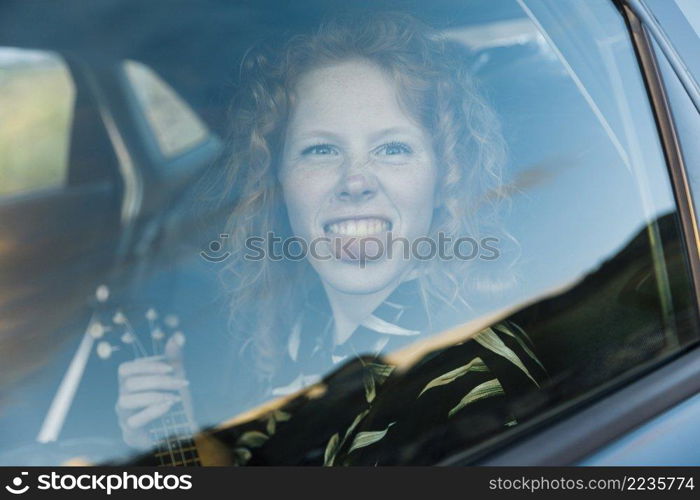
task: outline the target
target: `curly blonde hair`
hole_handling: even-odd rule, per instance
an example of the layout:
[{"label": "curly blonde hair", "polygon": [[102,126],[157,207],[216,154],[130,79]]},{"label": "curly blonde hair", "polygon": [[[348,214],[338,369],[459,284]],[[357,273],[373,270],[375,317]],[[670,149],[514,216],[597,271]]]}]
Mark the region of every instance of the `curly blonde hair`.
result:
[{"label": "curly blonde hair", "polygon": [[[506,148],[495,113],[478,91],[466,67],[463,52],[459,55],[443,37],[411,16],[397,13],[383,13],[355,19],[337,19],[324,23],[312,33],[293,36],[281,46],[258,47],[248,52],[241,65],[238,90],[231,107],[231,129],[226,151],[226,186],[235,191],[237,202],[228,222],[229,245],[232,257],[225,269],[224,281],[231,286],[231,323],[244,346],[252,345],[257,368],[265,375],[271,375],[286,343],[285,339],[294,318],[289,316],[289,310],[298,311],[315,279],[313,270],[307,262],[250,262],[243,258],[247,238],[272,233],[283,237],[292,236],[277,174],[289,114],[294,105],[296,81],[311,69],[352,59],[368,60],[388,72],[397,86],[401,105],[432,134],[439,175],[437,195],[440,205],[435,211],[429,236],[435,236],[440,232],[453,237],[503,234],[499,227],[499,208],[504,200],[502,176]],[[478,290],[482,279],[475,276],[468,262],[455,259],[449,262],[427,261],[419,279],[426,307],[467,305],[469,290]]]}]

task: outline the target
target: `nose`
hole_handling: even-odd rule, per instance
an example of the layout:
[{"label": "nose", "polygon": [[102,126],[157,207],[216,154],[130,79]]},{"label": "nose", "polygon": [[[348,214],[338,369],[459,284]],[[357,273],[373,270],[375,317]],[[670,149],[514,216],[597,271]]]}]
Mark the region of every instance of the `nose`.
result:
[{"label": "nose", "polygon": [[369,200],[375,196],[377,192],[377,183],[376,179],[372,173],[362,166],[354,165],[345,171],[336,188],[336,198],[341,201],[348,202],[357,202]]}]

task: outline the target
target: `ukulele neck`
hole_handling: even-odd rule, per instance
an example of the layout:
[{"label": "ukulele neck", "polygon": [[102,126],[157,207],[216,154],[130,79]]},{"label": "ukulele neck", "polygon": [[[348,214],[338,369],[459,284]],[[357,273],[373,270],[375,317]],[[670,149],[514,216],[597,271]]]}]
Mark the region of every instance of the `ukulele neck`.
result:
[{"label": "ukulele neck", "polygon": [[155,455],[162,466],[198,466],[202,464],[194,441],[191,427],[182,403],[176,403],[169,411],[149,427],[149,434],[156,450]]}]

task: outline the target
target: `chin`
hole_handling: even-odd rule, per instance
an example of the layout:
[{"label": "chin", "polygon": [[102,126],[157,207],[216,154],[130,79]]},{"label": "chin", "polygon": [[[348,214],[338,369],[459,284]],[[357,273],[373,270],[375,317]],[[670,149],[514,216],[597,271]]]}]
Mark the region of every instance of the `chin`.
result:
[{"label": "chin", "polygon": [[391,286],[395,286],[399,281],[405,266],[399,266],[395,263],[387,261],[368,263],[363,267],[358,263],[345,262],[335,260],[318,263],[314,267],[324,283],[342,293],[357,295],[377,293]]}]

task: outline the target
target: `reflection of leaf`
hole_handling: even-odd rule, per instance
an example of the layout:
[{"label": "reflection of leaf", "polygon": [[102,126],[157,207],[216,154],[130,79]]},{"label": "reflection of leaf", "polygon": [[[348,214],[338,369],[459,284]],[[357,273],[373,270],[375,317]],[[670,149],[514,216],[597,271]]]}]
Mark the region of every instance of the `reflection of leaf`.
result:
[{"label": "reflection of leaf", "polygon": [[371,431],[361,432],[357,434],[348,452],[349,453],[357,449],[368,446],[381,440],[386,434],[388,430],[395,422],[393,422],[388,425],[386,429],[379,431]]},{"label": "reflection of leaf", "polygon": [[245,465],[249,461],[253,454],[246,448],[241,447],[233,448],[233,452],[235,459],[237,465]]},{"label": "reflection of leaf", "polygon": [[333,436],[332,436],[327,445],[324,455],[324,465],[333,465],[335,457],[340,449],[345,443],[348,438],[359,424],[369,412],[369,409],[367,409],[357,415],[346,431],[341,441],[338,442],[339,438],[337,433]]},{"label": "reflection of leaf", "polygon": [[362,322],[362,326],[381,333],[390,335],[409,336],[419,335],[421,331],[407,329],[386,321],[374,315],[371,315]]},{"label": "reflection of leaf", "polygon": [[375,399],[376,393],[376,385],[381,384],[387,379],[392,372],[395,366],[378,363],[366,363],[363,378],[366,400],[369,404]]},{"label": "reflection of leaf", "polygon": [[529,339],[523,330],[515,325],[513,325],[518,331],[519,334],[515,333],[508,325],[503,323],[500,323],[496,325],[495,324],[494,329],[498,330],[514,338],[525,352],[544,370],[544,366],[542,364],[526,343],[522,337],[523,337],[529,341]]},{"label": "reflection of leaf", "polygon": [[353,422],[348,428],[343,439],[344,441],[350,435],[365,416],[369,413],[369,409],[367,409],[357,415]]},{"label": "reflection of leaf", "polygon": [[339,447],[340,441],[339,433],[335,433],[330,439],[326,447],[324,455],[324,466],[332,466]]},{"label": "reflection of leaf", "polygon": [[422,390],[418,397],[420,397],[423,393],[432,388],[448,384],[460,377],[470,372],[486,372],[490,370],[488,368],[479,357],[476,357],[466,365],[460,367],[444,374],[430,381]]},{"label": "reflection of leaf", "polygon": [[277,422],[284,422],[290,420],[292,416],[290,413],[285,412],[281,410],[276,410],[272,413],[274,417]]},{"label": "reflection of leaf", "polygon": [[285,412],[281,410],[275,410],[270,412],[260,420],[264,420],[266,423],[266,430],[269,436],[272,436],[276,431],[278,422],[284,422],[290,420],[292,416],[290,413]]},{"label": "reflection of leaf", "polygon": [[520,369],[539,387],[539,385],[531,375],[515,352],[506,346],[497,334],[490,328],[486,328],[474,337],[475,342],[476,341],[484,347],[499,355],[504,357],[514,364]]},{"label": "reflection of leaf", "polygon": [[451,417],[466,406],[476,401],[505,393],[498,379],[492,379],[475,387],[453,408],[448,412],[448,417]]},{"label": "reflection of leaf", "polygon": [[395,367],[391,365],[376,363],[369,363],[365,366],[371,371],[374,376],[380,383],[390,376],[393,371]]},{"label": "reflection of leaf", "polygon": [[366,371],[363,376],[363,380],[364,384],[366,400],[369,403],[371,403],[375,397],[376,393],[375,383],[374,378],[371,372]]},{"label": "reflection of leaf", "polygon": [[266,430],[269,436],[275,433],[276,429],[276,423],[275,419],[273,415],[270,415],[267,420],[266,426]]},{"label": "reflection of leaf", "polygon": [[236,443],[245,446],[253,448],[262,446],[269,438],[267,435],[259,431],[249,431],[242,434]]}]

